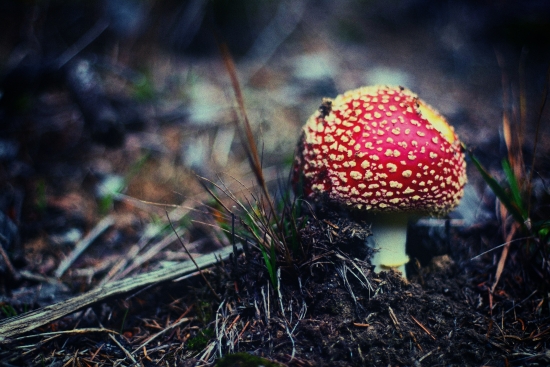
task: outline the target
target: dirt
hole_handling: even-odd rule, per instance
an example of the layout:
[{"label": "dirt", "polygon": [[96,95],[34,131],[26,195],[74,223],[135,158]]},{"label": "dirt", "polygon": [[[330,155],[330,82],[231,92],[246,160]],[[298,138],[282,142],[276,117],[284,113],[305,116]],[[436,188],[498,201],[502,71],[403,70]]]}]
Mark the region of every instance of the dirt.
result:
[{"label": "dirt", "polygon": [[[372,365],[377,366],[482,366],[543,365],[548,362],[543,334],[531,323],[536,322],[528,309],[498,305],[491,311],[499,317],[491,317],[483,296],[449,256],[434,257],[431,265],[406,282],[398,273],[372,274],[369,264],[349,257],[341,248],[360,245],[362,239],[350,239],[351,227],[355,227],[357,223],[332,218],[330,225],[320,221],[308,227],[309,239],[316,239],[315,252],[319,251],[317,259],[304,267],[297,277],[301,279],[301,287],[281,281],[280,286],[283,300],[272,319],[264,320],[264,315],[249,319],[264,325],[253,332],[245,331],[236,351],[247,351],[257,355],[267,356],[285,365],[346,366]],[[301,319],[299,315],[300,302],[304,302],[308,310]],[[244,304],[263,303],[260,298],[246,299]],[[352,267],[357,266],[367,275],[364,279]],[[332,235],[323,242],[323,232]],[[244,303],[237,301],[236,309]],[[246,294],[252,294],[248,288]]]},{"label": "dirt", "polygon": [[[70,300],[118,279],[129,279],[233,245],[234,237],[242,246],[234,257],[186,279],[161,283],[104,300],[39,326],[0,345],[0,366],[108,366],[112,365],[243,366],[275,364],[293,366],[550,366],[550,296],[548,235],[530,239],[520,230],[511,234],[512,222],[469,159],[469,201],[450,218],[410,226],[408,281],[394,273],[373,274],[364,240],[370,233],[369,222],[329,206],[300,203],[299,232],[286,235],[298,245],[290,261],[280,252],[272,278],[257,244],[269,236],[251,237],[242,224],[244,213],[237,213],[235,230],[224,206],[232,211],[238,204],[219,193],[230,190],[247,210],[258,209],[260,195],[236,121],[230,78],[212,32],[216,28],[232,52],[268,188],[275,197],[286,196],[286,180],[302,124],[323,99],[364,84],[385,83],[406,85],[447,116],[458,134],[499,182],[505,181],[501,163],[508,155],[504,120],[511,120],[512,136],[524,141],[514,153],[532,169],[531,218],[534,224],[548,221],[550,167],[548,109],[546,97],[549,40],[547,7],[532,1],[524,7],[510,3],[501,8],[491,3],[406,1],[398,8],[379,2],[296,2],[296,7],[279,6],[284,3],[235,1],[229,9],[222,2],[151,2],[131,9],[143,21],[139,30],[108,28],[102,34],[103,14],[114,11],[101,2],[70,5],[62,2],[0,4],[4,38],[0,44],[0,245],[0,322]],[[105,217],[113,223],[96,235],[62,274],[60,266]],[[198,28],[181,26],[177,21],[179,15],[206,16]],[[70,72],[89,65],[90,90]],[[498,273],[503,243],[512,239],[502,273]],[[186,5],[202,3],[210,7],[197,12]],[[285,27],[270,21],[279,19],[297,20]],[[223,198],[215,202],[203,185]],[[70,54],[70,63],[51,68]],[[174,239],[172,225],[181,236]]]},{"label": "dirt", "polygon": [[[397,272],[374,274],[369,263],[360,259],[368,255],[370,250],[361,246],[369,231],[365,224],[332,213],[328,219],[311,218],[301,232],[302,243],[312,249],[294,270],[280,264],[276,291],[271,283],[260,253],[252,248],[204,274],[218,294],[222,295],[222,302],[216,299],[201,277],[197,276],[180,282],[156,286],[121,298],[116,298],[50,324],[36,332],[92,328],[98,326],[119,331],[115,342],[100,332],[85,332],[81,335],[36,336],[37,345],[24,339],[1,347],[1,357],[10,365],[30,365],[40,362],[54,365],[64,362],[110,364],[125,358],[124,349],[131,350],[158,333],[157,338],[137,353],[144,366],[168,363],[183,366],[203,365],[219,361],[220,365],[260,365],[262,361],[250,362],[245,355],[254,355],[284,366],[543,366],[550,362],[550,356],[546,353],[549,334],[547,312],[528,299],[517,303],[503,296],[490,308],[482,287],[475,287],[470,277],[447,254],[433,258],[430,265],[421,269],[406,280]],[[191,320],[176,328],[167,328],[184,317]],[[226,362],[218,357],[242,352]],[[26,350],[23,354],[12,354],[17,349]]]}]

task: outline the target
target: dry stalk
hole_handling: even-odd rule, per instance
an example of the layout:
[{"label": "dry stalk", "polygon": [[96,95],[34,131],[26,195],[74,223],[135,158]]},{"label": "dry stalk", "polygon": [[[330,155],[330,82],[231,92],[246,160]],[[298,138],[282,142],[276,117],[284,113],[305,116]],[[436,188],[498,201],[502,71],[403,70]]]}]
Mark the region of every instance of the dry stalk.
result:
[{"label": "dry stalk", "polygon": [[345,263],[342,263],[338,265],[335,265],[335,269],[342,280],[344,286],[350,295],[356,307],[358,307],[357,299],[354,292],[353,293],[353,288],[350,284],[347,278],[347,273],[349,269],[347,267]]},{"label": "dry stalk", "polygon": [[88,247],[95,239],[109,227],[114,224],[114,219],[112,216],[108,216],[103,218],[88,235],[76,244],[73,250],[68,257],[67,257],[62,261],[60,263],[54,274],[56,278],[60,278],[65,272],[73,263]]},{"label": "dry stalk", "polygon": [[7,269],[11,275],[14,280],[18,281],[21,277],[20,273],[19,273],[13,265],[7,253],[4,249],[2,244],[2,240],[3,241],[7,243],[7,239],[1,234],[0,235],[0,255],[4,261],[5,264]]},{"label": "dry stalk", "polygon": [[[223,358],[222,343],[223,334],[221,331],[222,326],[223,328],[223,323],[224,322],[220,323],[220,317],[222,308],[223,310],[223,306],[227,300],[223,300],[218,307],[217,311],[216,312],[215,324],[216,336],[216,341],[218,352],[219,358]],[[204,360],[202,356],[201,356],[200,360]],[[207,348],[208,349],[209,345]]]},{"label": "dry stalk", "polygon": [[[262,285],[261,289],[261,293],[263,298],[263,303],[265,310],[265,314],[264,312],[266,325],[268,325],[271,317],[270,308],[269,297],[266,297],[265,290],[265,289]],[[269,282],[267,286],[268,288],[269,286]]]},{"label": "dry stalk", "polygon": [[507,258],[512,239],[516,232],[519,228],[520,224],[516,222],[514,222],[507,235],[505,245],[503,248],[497,267],[495,275],[495,280],[490,290],[490,295],[494,294],[495,289],[499,281],[501,276],[504,269],[505,262]]},{"label": "dry stalk", "polygon": [[196,319],[194,318],[189,318],[183,317],[178,321],[160,331],[149,338],[144,342],[136,348],[134,350],[131,354],[136,354],[141,349],[154,340],[168,331],[169,331],[177,327],[186,322],[188,322]]},{"label": "dry stalk", "polygon": [[198,359],[200,360],[198,361],[205,363],[205,365],[211,365],[214,359],[214,357],[212,353],[216,347],[217,341],[214,341],[207,345],[207,346],[204,351]]},{"label": "dry stalk", "polygon": [[436,351],[439,350],[439,346],[438,348],[432,350],[420,358],[418,361],[421,362],[425,359],[429,357],[431,355]]},{"label": "dry stalk", "polygon": [[11,339],[13,341],[17,341],[32,338],[44,337],[48,336],[71,335],[78,335],[92,333],[103,333],[120,334],[113,330],[108,329],[104,328],[83,328],[81,329],[66,330],[62,331],[48,332],[31,335],[23,336]]},{"label": "dry stalk", "polygon": [[401,332],[401,330],[399,322],[393,310],[389,305],[388,307],[388,311],[390,318],[399,334],[400,338],[403,338],[403,336]]},{"label": "dry stalk", "polygon": [[208,280],[204,274],[202,270],[198,265],[186,246],[183,240],[182,240],[169,217],[168,212],[166,212],[166,214],[168,218],[169,223],[173,231],[180,243],[200,274],[207,286],[218,301],[221,301],[221,297],[217,294]]},{"label": "dry stalk", "polygon": [[421,352],[423,352],[423,348],[421,346],[418,342],[416,338],[414,333],[410,330],[409,329],[409,334],[413,340],[417,347]]},{"label": "dry stalk", "polygon": [[133,365],[139,364],[138,363],[136,360],[128,350],[111,334],[109,334],[109,336],[113,341],[124,353],[127,357],[128,358],[132,361]]}]

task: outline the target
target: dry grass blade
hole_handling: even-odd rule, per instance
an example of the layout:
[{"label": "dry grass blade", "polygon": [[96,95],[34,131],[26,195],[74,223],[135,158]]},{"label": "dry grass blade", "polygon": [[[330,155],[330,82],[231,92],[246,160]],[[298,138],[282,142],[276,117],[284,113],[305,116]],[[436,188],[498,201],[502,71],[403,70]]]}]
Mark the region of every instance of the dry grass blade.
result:
[{"label": "dry grass blade", "polygon": [[410,316],[415,323],[424,331],[434,340],[436,340],[436,339],[427,328],[414,317],[411,314]]},{"label": "dry grass blade", "polygon": [[83,239],[76,245],[74,249],[69,256],[62,261],[55,272],[55,277],[60,278],[71,265],[99,235],[105,231],[109,227],[114,223],[114,218],[111,216],[107,216],[99,222],[93,230]]},{"label": "dry grass blade", "polygon": [[401,332],[401,328],[398,320],[393,310],[389,305],[388,307],[388,311],[390,318],[396,329],[401,339],[403,338],[403,336]]},{"label": "dry grass blade", "polygon": [[335,265],[335,269],[342,280],[343,283],[345,288],[346,288],[354,303],[356,308],[360,308],[361,306],[358,302],[357,297],[356,297],[352,287],[347,278],[347,275],[348,271],[352,273],[354,273],[347,266],[345,262],[340,263],[342,264]]},{"label": "dry grass blade", "polygon": [[144,342],[137,347],[132,354],[136,354],[138,352],[151,342],[158,338],[158,337],[171,330],[177,327],[186,322],[188,322],[194,319],[195,318],[188,318],[184,317],[177,321],[175,322],[171,325],[158,332],[152,336],[150,337]]},{"label": "dry grass blade", "polygon": [[[269,196],[265,180],[263,175],[260,158],[258,153],[256,144],[248,118],[244,104],[244,100],[237,76],[235,65],[227,47],[225,44],[221,44],[220,47],[225,65],[231,79],[232,85],[239,109],[240,115],[243,122],[246,136],[247,145],[244,145],[250,163],[250,167],[252,168],[257,180],[263,191],[265,196],[268,198]],[[237,127],[240,132],[240,126],[237,119]]]},{"label": "dry grass blade", "polygon": [[[227,208],[227,207],[219,197],[211,190],[204,185],[204,182],[208,182],[219,190],[224,194],[238,206],[252,222],[256,227],[262,230],[262,233],[268,234],[270,238],[274,238],[275,234],[271,232],[273,230],[269,225],[269,221],[266,220],[267,216],[263,211],[263,206],[259,204],[255,206],[247,198],[246,200],[247,206],[232,193],[227,187],[223,187],[204,177],[197,176],[202,182],[201,182],[211,195],[213,199],[227,211],[233,218],[235,214]],[[248,224],[242,222],[242,224],[258,243],[265,248],[270,248],[270,243],[266,239],[260,236],[256,232],[252,230]],[[249,192],[252,197],[254,195]]]},{"label": "dry grass blade", "polygon": [[123,351],[127,358],[131,360],[134,365],[138,364],[138,362],[136,360],[128,350],[111,334],[109,334],[109,336],[116,345]]},{"label": "dry grass blade", "polygon": [[225,209],[228,213],[232,213],[232,212],[219,198],[205,183],[205,181],[210,183],[214,185],[219,188],[220,187],[210,180],[204,177],[197,175],[196,176],[199,180],[200,183],[203,187],[218,204]]},{"label": "dry grass blade", "polygon": [[[502,56],[498,52],[496,53],[498,63],[501,68],[503,97],[503,133],[505,142],[508,152],[508,160],[516,177],[525,177],[525,168],[522,151],[522,147],[524,139],[524,135],[526,120],[526,108],[525,81],[523,77],[523,73],[525,65],[524,54],[522,54],[522,59],[519,70],[520,76],[520,94],[519,113],[513,110],[511,112],[508,107],[511,106],[510,89],[510,81],[508,76],[504,69],[505,62]],[[512,116],[519,116],[520,116],[513,119]]]},{"label": "dry grass blade", "polygon": [[148,261],[150,261],[152,257],[159,253],[163,249],[175,241],[177,237],[175,233],[171,233],[152,245],[146,252],[138,256],[131,257],[132,261],[123,268],[120,268],[119,273],[112,276],[111,280],[106,280],[101,284],[105,284],[109,281],[117,280],[123,278],[127,276],[140,266]]},{"label": "dry grass blade", "polygon": [[[197,176],[201,181],[201,183],[209,193],[214,200],[221,206],[230,214],[234,214],[233,213],[214,192],[203,183],[207,182],[215,187],[224,194],[243,210],[247,215],[252,216],[249,210],[227,187],[223,187],[205,177]],[[251,202],[248,202],[248,207],[252,208]]]},{"label": "dry grass blade", "polygon": [[104,333],[119,334],[116,331],[104,328],[84,328],[80,329],[66,330],[62,331],[48,332],[31,335],[23,336],[11,339],[14,341],[22,340],[31,338],[35,338],[58,335],[78,335],[92,333]]},{"label": "dry grass blade", "polygon": [[0,255],[5,264],[7,269],[13,278],[13,279],[17,281],[21,278],[21,274],[16,270],[11,261],[7,253],[4,249],[2,243],[5,239],[5,237],[0,234]]},{"label": "dry grass blade", "polygon": [[435,352],[440,348],[435,348],[437,349],[432,350],[420,358],[418,361],[421,362],[425,359],[432,355]]},{"label": "dry grass blade", "polygon": [[[144,232],[138,242],[131,247],[126,254],[119,259],[109,271],[105,277],[101,280],[100,285],[106,284],[110,281],[117,280],[125,277],[134,270],[144,263],[150,261],[151,257],[157,254],[165,247],[172,243],[177,238],[172,234],[168,235],[155,243],[151,246],[151,241],[156,237],[160,235],[164,229],[164,225],[154,224],[150,224],[148,228]],[[143,208],[148,210],[148,206],[160,206],[173,208],[169,215],[170,219],[176,222],[183,218],[196,208],[192,207],[193,201],[189,199],[181,205],[161,204],[154,202],[138,200],[128,196],[124,196],[124,201],[134,205],[137,203],[141,205],[147,205]],[[151,247],[144,253],[140,254],[147,246]]]},{"label": "dry grass blade", "polygon": [[235,96],[237,102],[240,115],[240,119],[236,119],[236,128],[241,132],[239,121],[244,125],[244,130],[246,139],[242,139],[247,143],[242,145],[248,157],[250,166],[262,191],[265,201],[260,201],[261,204],[268,203],[270,213],[277,227],[277,232],[273,238],[277,238],[282,243],[282,251],[288,264],[292,263],[292,257],[284,235],[276,235],[284,233],[282,221],[279,217],[277,212],[274,207],[274,203],[269,193],[263,172],[261,160],[246,111],[242,91],[239,83],[235,66],[226,44],[220,44],[220,48],[225,65],[230,77]]},{"label": "dry grass blade", "polygon": [[167,217],[174,234],[175,234],[186,253],[195,266],[198,271],[213,295],[215,296],[218,301],[221,301],[221,297],[216,293],[212,286],[195,260],[189,251],[187,247],[182,239],[177,232],[176,228],[173,226],[172,222],[169,217],[168,212],[166,212]]},{"label": "dry grass blade", "polygon": [[495,275],[495,280],[491,288],[490,293],[493,294],[502,274],[504,267],[508,254],[512,239],[520,225],[516,222],[514,222],[506,238],[506,243],[501,254],[497,267]]},{"label": "dry grass blade", "polygon": [[393,310],[389,305],[388,308],[388,312],[392,321],[396,327],[397,328],[399,329],[399,322]]},{"label": "dry grass blade", "polygon": [[[504,59],[497,51],[496,55],[498,63],[501,68],[504,110],[503,115],[503,132],[508,154],[508,165],[504,160],[503,167],[507,176],[514,204],[518,206],[521,213],[521,218],[514,214],[515,222],[509,227],[507,226],[509,211],[501,199],[500,211],[503,235],[506,244],[503,249],[496,271],[495,280],[491,288],[492,295],[503,272],[511,241],[521,225],[531,231],[530,217],[530,199],[532,176],[534,171],[535,153],[528,178],[526,176],[526,169],[523,154],[523,146],[527,121],[527,110],[525,76],[526,53],[524,49],[520,60],[519,73],[519,113],[511,113],[516,117],[513,122],[509,111],[510,102],[509,91],[510,81],[504,69]],[[522,196],[527,192],[527,210],[522,203]],[[538,128],[540,124],[541,108],[537,125],[535,140],[538,140]],[[543,109],[546,99],[546,90],[542,107]]]}]

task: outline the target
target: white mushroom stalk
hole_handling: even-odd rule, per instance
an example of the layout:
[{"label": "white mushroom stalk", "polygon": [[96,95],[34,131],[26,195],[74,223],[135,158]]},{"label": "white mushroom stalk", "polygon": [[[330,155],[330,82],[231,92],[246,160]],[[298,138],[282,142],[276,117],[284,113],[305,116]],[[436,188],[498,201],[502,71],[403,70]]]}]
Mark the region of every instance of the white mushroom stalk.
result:
[{"label": "white mushroom stalk", "polygon": [[369,243],[377,250],[372,261],[376,271],[394,269],[401,271],[405,277],[405,264],[409,261],[405,251],[407,216],[412,213],[429,213],[439,215],[446,213],[457,205],[462,196],[466,178],[464,155],[454,130],[440,114],[410,91],[401,87],[373,86],[352,90],[338,96],[334,100],[324,99],[318,111],[309,118],[304,127],[295,161],[293,183],[303,182],[303,192],[307,197],[314,198],[328,195],[329,199],[353,210],[371,213],[373,238]]},{"label": "white mushroom stalk", "polygon": [[377,213],[371,217],[373,236],[367,237],[367,245],[375,250],[371,260],[375,272],[386,271],[393,269],[400,272],[406,277],[405,265],[409,262],[409,258],[406,252],[407,232],[409,217],[409,213],[400,213]]}]

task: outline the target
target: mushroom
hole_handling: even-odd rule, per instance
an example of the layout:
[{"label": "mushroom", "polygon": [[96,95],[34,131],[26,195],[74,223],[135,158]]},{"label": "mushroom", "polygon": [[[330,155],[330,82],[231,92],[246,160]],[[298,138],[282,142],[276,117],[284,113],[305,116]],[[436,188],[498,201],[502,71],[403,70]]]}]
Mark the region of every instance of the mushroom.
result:
[{"label": "mushroom", "polygon": [[438,112],[409,90],[402,87],[370,86],[349,91],[331,100],[325,98],[319,110],[310,117],[304,126],[294,164],[293,182],[296,191],[301,191],[306,198],[326,197],[332,201],[354,210],[367,212],[371,220],[373,236],[367,240],[367,244],[376,250],[371,260],[376,272],[392,269],[399,270],[406,278],[405,265],[409,260],[405,251],[408,218],[412,215],[443,215],[455,207],[463,195],[463,188],[466,182],[466,166],[460,142],[454,130]]}]

